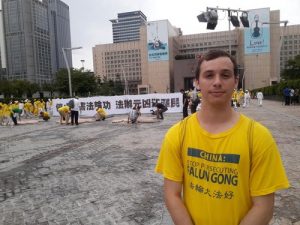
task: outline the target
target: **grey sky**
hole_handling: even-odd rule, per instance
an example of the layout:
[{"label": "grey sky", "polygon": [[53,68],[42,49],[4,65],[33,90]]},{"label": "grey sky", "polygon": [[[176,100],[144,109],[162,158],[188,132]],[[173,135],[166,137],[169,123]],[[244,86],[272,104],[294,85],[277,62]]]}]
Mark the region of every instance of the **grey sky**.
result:
[{"label": "grey sky", "polygon": [[[117,14],[123,12],[141,10],[147,17],[148,21],[168,19],[173,26],[182,28],[183,34],[191,34],[208,32],[205,23],[199,23],[196,17],[201,11],[205,11],[207,7],[215,7],[237,9],[245,10],[270,7],[271,11],[280,9],[281,15],[281,20],[288,20],[290,24],[300,24],[300,0],[263,0],[265,1],[257,0],[248,1],[236,0],[147,0],[62,0],[69,5],[70,11],[71,29],[72,47],[82,46],[83,49],[73,50],[73,67],[78,68],[82,67],[81,59],[85,60],[84,67],[93,71],[92,49],[95,45],[100,44],[112,43],[112,28],[110,19],[117,18]],[[219,12],[219,20],[215,31],[228,30],[228,22],[224,12]]]}]

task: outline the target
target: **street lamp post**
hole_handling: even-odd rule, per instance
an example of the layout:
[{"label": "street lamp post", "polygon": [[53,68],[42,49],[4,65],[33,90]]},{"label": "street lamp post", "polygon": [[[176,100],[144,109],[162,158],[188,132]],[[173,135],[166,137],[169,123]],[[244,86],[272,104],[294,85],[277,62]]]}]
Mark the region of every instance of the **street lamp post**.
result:
[{"label": "street lamp post", "polygon": [[85,60],[83,59],[79,60],[81,61],[83,70],[84,70],[84,64]]},{"label": "street lamp post", "polygon": [[66,55],[66,51],[70,51],[78,49],[80,49],[83,47],[75,47],[71,48],[62,48],[62,50],[63,54],[67,69],[68,73],[69,87],[69,92],[71,98],[72,96],[72,89],[71,78],[71,74],[69,65]]},{"label": "street lamp post", "polygon": [[128,81],[128,80],[125,74],[125,68],[127,68],[131,66],[132,65],[134,65],[134,63],[130,63],[126,64],[120,64],[122,69],[122,73],[124,81],[124,86],[125,86],[124,90],[124,94],[127,95],[129,94]]},{"label": "street lamp post", "polygon": [[[284,38],[286,27],[288,23],[288,20],[282,20],[284,21],[272,22],[262,22],[262,25],[266,24],[271,25],[278,25],[278,23],[280,27],[280,24],[284,24],[284,28],[285,28],[283,31],[279,26],[281,32],[280,36],[280,40],[278,48],[277,59],[278,63],[276,67],[275,67],[277,71],[276,72],[275,74],[278,74],[278,78],[277,76],[278,81],[280,81],[280,54],[283,41],[283,37]],[[272,78],[270,84],[271,86],[272,84]]]}]

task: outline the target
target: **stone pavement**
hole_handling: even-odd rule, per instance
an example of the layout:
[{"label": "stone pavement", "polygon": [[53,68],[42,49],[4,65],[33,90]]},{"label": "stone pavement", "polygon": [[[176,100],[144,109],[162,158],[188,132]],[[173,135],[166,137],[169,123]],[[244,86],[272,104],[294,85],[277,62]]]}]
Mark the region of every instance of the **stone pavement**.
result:
[{"label": "stone pavement", "polygon": [[[77,127],[56,124],[56,119],[52,118],[49,122],[42,122],[32,125],[22,125],[14,127],[0,127],[0,225],[120,225],[172,225],[171,220],[163,202],[161,176],[154,173],[154,168],[163,136],[170,126],[181,119],[181,114],[166,114],[165,120],[157,123],[152,123],[132,125],[111,123],[112,118],[100,122],[81,124]],[[249,108],[239,108],[238,110],[259,121],[269,127],[278,143],[291,185],[290,189],[278,192],[276,196],[275,213],[271,225],[300,225],[300,106],[282,106],[280,102],[264,101],[264,107],[258,107],[254,101]]]}]

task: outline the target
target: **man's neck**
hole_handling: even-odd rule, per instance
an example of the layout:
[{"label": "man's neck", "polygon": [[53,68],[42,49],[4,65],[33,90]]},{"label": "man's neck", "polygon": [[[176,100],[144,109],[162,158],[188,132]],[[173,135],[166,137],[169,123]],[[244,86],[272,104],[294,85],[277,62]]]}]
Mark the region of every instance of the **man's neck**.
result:
[{"label": "man's neck", "polygon": [[200,111],[197,113],[197,117],[201,127],[211,133],[219,133],[229,129],[234,126],[237,121],[238,121],[239,115],[237,112],[235,112],[229,104],[227,105],[212,106],[204,104],[201,107]]}]

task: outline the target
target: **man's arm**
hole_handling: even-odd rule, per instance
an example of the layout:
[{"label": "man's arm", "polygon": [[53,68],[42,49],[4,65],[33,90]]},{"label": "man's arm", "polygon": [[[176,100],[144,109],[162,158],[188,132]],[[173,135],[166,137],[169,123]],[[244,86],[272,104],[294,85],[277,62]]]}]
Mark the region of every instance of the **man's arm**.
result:
[{"label": "man's arm", "polygon": [[252,207],[247,214],[243,219],[240,224],[241,225],[254,225],[252,224],[259,225],[268,225],[273,216],[274,200],[274,193],[268,195],[253,197],[252,199],[253,205]]},{"label": "man's arm", "polygon": [[182,184],[178,182],[172,181],[168,179],[164,178],[164,190],[165,202],[169,212],[175,225],[193,225],[193,223],[187,210],[182,200],[181,196],[182,188]]}]

